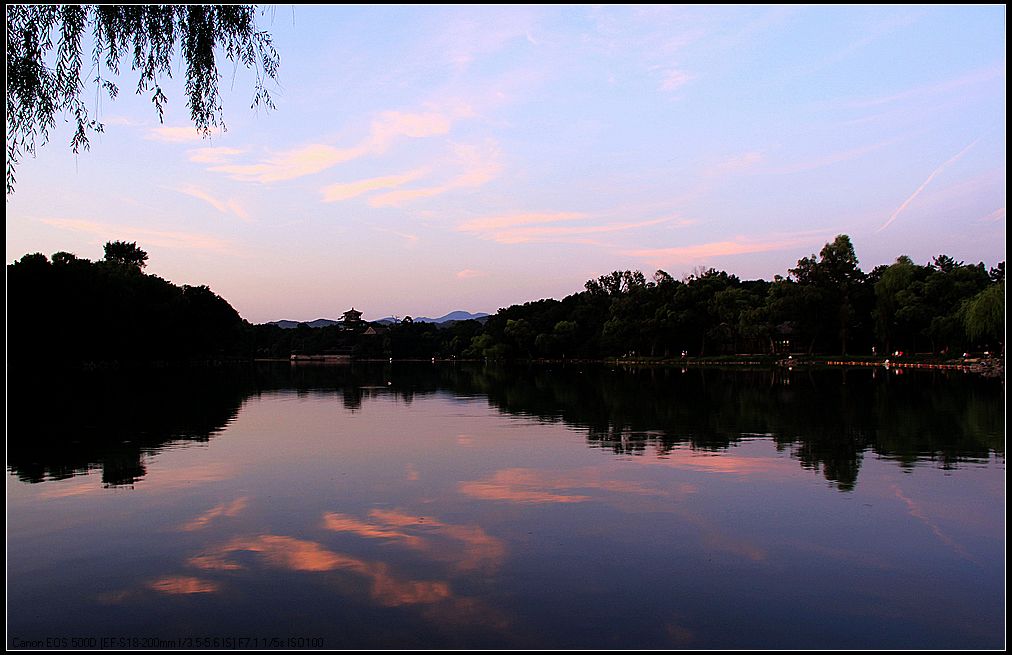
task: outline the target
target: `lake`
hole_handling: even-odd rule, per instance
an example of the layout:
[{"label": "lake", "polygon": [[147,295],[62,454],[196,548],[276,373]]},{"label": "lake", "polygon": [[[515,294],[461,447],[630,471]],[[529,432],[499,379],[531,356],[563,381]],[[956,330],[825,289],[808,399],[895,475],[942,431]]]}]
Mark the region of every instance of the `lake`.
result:
[{"label": "lake", "polygon": [[234,370],[92,374],[21,382],[9,376],[7,479],[7,648],[613,648],[798,649],[1003,648],[1005,641],[1005,412],[1003,382],[966,374],[873,368],[808,370],[632,368],[598,365],[512,366],[395,363],[390,365],[313,366],[265,365]]}]

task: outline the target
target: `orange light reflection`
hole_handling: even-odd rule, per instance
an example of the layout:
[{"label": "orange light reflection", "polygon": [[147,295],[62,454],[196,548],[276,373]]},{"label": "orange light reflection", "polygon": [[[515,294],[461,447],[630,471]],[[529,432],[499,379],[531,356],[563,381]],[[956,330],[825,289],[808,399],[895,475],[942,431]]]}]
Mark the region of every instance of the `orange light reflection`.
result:
[{"label": "orange light reflection", "polygon": [[406,580],[395,577],[387,564],[380,562],[371,562],[331,551],[316,542],[279,535],[266,534],[253,537],[236,539],[216,550],[191,558],[190,562],[193,566],[222,569],[236,569],[243,568],[238,563],[227,561],[228,554],[246,551],[256,553],[272,566],[293,571],[318,573],[341,570],[347,570],[366,577],[370,580],[370,597],[382,605],[390,607],[399,605],[437,602],[451,597],[449,585],[443,581],[424,581]]},{"label": "orange light reflection", "polygon": [[194,531],[202,529],[206,527],[217,518],[222,517],[234,517],[243,511],[247,505],[248,497],[241,497],[230,503],[223,503],[219,504],[183,525],[180,529],[184,531]]},{"label": "orange light reflection", "polygon": [[170,576],[148,583],[148,587],[158,592],[175,595],[182,595],[218,592],[219,586],[214,582],[190,576]]}]

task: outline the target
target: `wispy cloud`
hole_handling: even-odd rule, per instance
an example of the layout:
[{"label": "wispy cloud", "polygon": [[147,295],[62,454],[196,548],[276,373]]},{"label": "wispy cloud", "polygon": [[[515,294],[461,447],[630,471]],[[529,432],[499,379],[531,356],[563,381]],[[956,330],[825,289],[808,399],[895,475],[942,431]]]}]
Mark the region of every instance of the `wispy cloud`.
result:
[{"label": "wispy cloud", "polygon": [[224,253],[234,253],[235,249],[232,244],[222,239],[207,234],[190,232],[151,229],[122,224],[115,224],[79,219],[41,219],[42,223],[61,229],[95,235],[103,239],[117,238],[138,241],[147,246],[156,246],[174,249],[189,250],[203,250]]},{"label": "wispy cloud", "polygon": [[587,214],[579,212],[526,212],[471,219],[458,225],[459,231],[484,233],[493,232],[497,230],[510,229],[520,226],[578,220],[588,218]]},{"label": "wispy cloud", "polygon": [[413,245],[417,243],[420,239],[418,235],[381,227],[377,227],[373,230],[390,234],[391,234],[405,240],[408,244]]},{"label": "wispy cloud", "polygon": [[460,171],[442,183],[429,186],[406,189],[379,194],[370,199],[369,204],[374,207],[400,206],[410,201],[437,196],[456,190],[483,186],[497,177],[502,167],[499,161],[499,147],[493,142],[487,142],[482,145],[455,145],[452,167]]},{"label": "wispy cloud", "polygon": [[497,53],[514,44],[523,47],[536,46],[536,41],[531,34],[537,30],[536,14],[538,9],[532,7],[514,6],[497,8],[488,6],[479,12],[463,11],[443,18],[441,28],[434,38],[424,42],[426,58],[440,59],[448,64],[458,73],[463,73],[476,61],[483,57]]},{"label": "wispy cloud", "polygon": [[257,182],[267,184],[294,179],[320,172],[336,165],[368,154],[369,150],[365,144],[349,148],[338,148],[323,144],[310,144],[271,156],[255,164],[224,164],[211,167],[211,171],[223,173],[237,180]]},{"label": "wispy cloud", "polygon": [[891,224],[917,197],[928,185],[934,178],[950,165],[959,159],[979,142],[981,138],[978,138],[965,147],[955,155],[936,168],[911,196],[910,196],[896,209],[885,223],[876,230],[876,232],[881,232]]},{"label": "wispy cloud", "polygon": [[1001,207],[990,213],[986,216],[979,220],[986,222],[990,222],[994,223],[999,222],[1005,220],[1006,216],[1006,207]]},{"label": "wispy cloud", "polygon": [[793,174],[805,172],[860,158],[885,147],[896,143],[901,139],[893,138],[888,140],[830,153],[823,155],[773,168],[768,171],[773,174]]},{"label": "wispy cloud", "polygon": [[733,241],[721,241],[677,247],[629,250],[622,253],[626,255],[643,259],[659,265],[687,264],[704,262],[712,258],[782,250],[813,243],[813,235],[800,235],[774,239],[753,239],[743,238]]},{"label": "wispy cloud", "polygon": [[753,168],[763,162],[765,158],[764,154],[759,151],[749,151],[730,156],[719,162],[707,168],[704,173],[708,177],[718,177],[734,173],[738,173]]},{"label": "wispy cloud", "polygon": [[209,204],[221,213],[233,215],[248,223],[250,220],[248,213],[244,207],[236,200],[231,198],[226,200],[217,198],[200,188],[193,185],[185,185],[176,189],[179,192],[204,201]]},{"label": "wispy cloud", "polygon": [[[160,126],[149,129],[144,139],[170,143],[183,143],[200,142],[205,138],[203,133],[195,127],[191,126]],[[213,130],[211,134],[220,134],[220,131]]]},{"label": "wispy cloud", "polygon": [[613,233],[634,230],[667,222],[671,219],[662,218],[637,222],[618,222],[599,225],[577,226],[534,226],[514,229],[513,231],[496,233],[492,238],[499,243],[511,244],[552,241],[577,237],[584,237],[606,233]]},{"label": "wispy cloud", "polygon": [[881,40],[899,29],[907,28],[916,23],[923,11],[917,10],[890,17],[880,17],[868,25],[863,36],[822,57],[817,56],[813,58],[802,61],[794,71],[788,71],[784,80],[793,80],[799,77],[811,76],[826,68],[847,60],[871,44]]},{"label": "wispy cloud", "polygon": [[420,178],[428,173],[429,167],[422,167],[400,174],[370,178],[353,182],[341,183],[330,185],[321,189],[324,202],[334,202],[346,200],[370,192],[399,187]]},{"label": "wispy cloud", "polygon": [[682,70],[676,68],[672,68],[664,71],[660,85],[660,89],[668,92],[675,91],[694,79],[694,76]]},{"label": "wispy cloud", "polygon": [[557,212],[555,213],[521,213],[468,220],[458,225],[456,230],[473,234],[483,239],[505,244],[514,244],[565,240],[566,241],[598,234],[627,231],[668,222],[674,219],[663,218],[634,222],[613,222],[601,224],[579,225],[570,225],[571,222],[591,220],[593,216],[577,212]]},{"label": "wispy cloud", "polygon": [[191,162],[203,164],[225,164],[232,160],[236,156],[244,154],[248,150],[243,148],[217,147],[210,147],[205,147],[192,149],[187,152],[189,158]]},{"label": "wispy cloud", "polygon": [[383,154],[396,142],[403,138],[422,138],[448,134],[455,120],[470,115],[470,110],[465,105],[455,105],[445,111],[437,110],[421,112],[384,111],[379,114],[372,121],[368,135],[357,144],[349,147],[338,147],[321,143],[312,143],[268,156],[256,163],[250,164],[232,163],[214,166],[210,170],[228,175],[234,179],[269,184],[298,178],[317,173],[342,163],[366,156]]},{"label": "wispy cloud", "polygon": [[972,71],[958,77],[938,82],[914,87],[892,94],[854,100],[847,103],[850,107],[860,109],[881,106],[904,100],[921,98],[928,96],[957,93],[967,87],[989,84],[1005,76],[1005,66],[1002,64]]},{"label": "wispy cloud", "polygon": [[482,277],[487,277],[488,273],[484,271],[473,269],[463,269],[454,275],[459,279],[470,279]]}]

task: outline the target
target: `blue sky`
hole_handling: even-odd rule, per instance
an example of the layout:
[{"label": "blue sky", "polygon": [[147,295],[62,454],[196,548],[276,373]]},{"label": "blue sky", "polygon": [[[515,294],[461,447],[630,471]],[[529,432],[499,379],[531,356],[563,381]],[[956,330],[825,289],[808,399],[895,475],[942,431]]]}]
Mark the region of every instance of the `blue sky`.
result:
[{"label": "blue sky", "polygon": [[170,106],[161,126],[148,98],[129,95],[129,73],[119,98],[94,101],[107,132],[93,137],[91,151],[73,157],[65,128],[19,168],[16,192],[7,199],[7,258],[66,250],[95,260],[107,240],[134,240],[150,254],[148,271],[180,284],[208,284],[250,321],[336,317],[353,305],[370,317],[441,314],[456,309],[491,312],[510,304],[574,293],[589,279],[616,269],[665,270],[677,278],[706,265],[744,277],[772,279],[840,233],[850,234],[865,271],[905,253],[921,264],[941,253],[990,266],[1005,258],[1005,7],[1001,6],[672,7],[652,6],[359,7],[275,6],[260,16],[260,25],[272,33],[282,61],[273,112],[251,111],[252,83],[247,71],[222,65],[226,131],[203,141],[190,124],[179,78],[165,86]]}]

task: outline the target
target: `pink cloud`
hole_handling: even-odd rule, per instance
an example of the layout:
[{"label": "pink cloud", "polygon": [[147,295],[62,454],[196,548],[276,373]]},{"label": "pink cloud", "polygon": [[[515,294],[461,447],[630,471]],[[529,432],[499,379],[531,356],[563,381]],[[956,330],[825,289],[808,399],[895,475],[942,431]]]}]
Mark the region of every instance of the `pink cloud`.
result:
[{"label": "pink cloud", "polygon": [[1005,220],[1006,214],[1006,207],[1002,207],[997,209],[981,219],[984,222],[999,222]]},{"label": "pink cloud", "polygon": [[398,187],[424,176],[428,171],[427,166],[400,174],[370,178],[353,182],[335,184],[325,187],[321,190],[324,202],[334,202],[346,200],[369,192]]},{"label": "pink cloud", "polygon": [[666,91],[674,91],[691,81],[694,77],[683,71],[676,69],[671,69],[666,71],[660,85],[661,90]]},{"label": "pink cloud", "polygon": [[581,226],[532,226],[497,232],[484,238],[490,238],[499,243],[512,244],[553,241],[563,238],[581,237],[598,234],[619,232],[637,229],[663,223],[669,220],[665,218],[631,223],[613,223],[601,225]]},{"label": "pink cloud", "polygon": [[210,170],[227,174],[234,179],[245,181],[254,181],[266,184],[293,179],[320,172],[336,165],[368,154],[369,150],[365,144],[349,148],[338,148],[322,144],[310,144],[298,148],[280,153],[256,164],[229,164],[213,166]]},{"label": "pink cloud", "polygon": [[417,235],[393,230],[386,228],[377,227],[373,230],[380,232],[388,233],[397,236],[406,241],[408,246],[412,246],[418,243],[421,238]]},{"label": "pink cloud", "polygon": [[257,182],[267,184],[294,179],[317,173],[342,163],[366,156],[382,154],[401,138],[422,138],[443,135],[449,132],[455,120],[469,116],[471,111],[462,105],[455,105],[444,111],[436,110],[416,113],[393,111],[380,112],[371,122],[369,134],[356,145],[348,147],[337,147],[327,144],[313,143],[271,155],[257,163],[249,164],[225,164],[214,166],[209,170],[226,174],[237,180]]},{"label": "pink cloud", "polygon": [[[420,113],[410,113],[394,111],[382,112],[373,122],[370,137],[368,142],[371,149],[381,152],[386,149],[399,137],[421,138],[445,134],[449,132],[457,115],[436,111]],[[459,110],[466,114],[467,110]]]},{"label": "pink cloud", "polygon": [[586,218],[586,214],[578,212],[566,212],[544,213],[529,212],[479,218],[466,221],[458,225],[458,230],[470,232],[485,232],[500,229],[517,227],[515,226],[578,220]]},{"label": "pink cloud", "polygon": [[811,243],[813,239],[808,235],[772,240],[751,240],[723,241],[678,247],[631,250],[623,252],[623,254],[644,259],[648,261],[665,265],[699,262],[712,258],[781,250]]},{"label": "pink cloud", "polygon": [[455,169],[462,170],[441,184],[389,192],[374,196],[368,203],[374,207],[400,206],[417,199],[437,196],[456,190],[483,186],[495,178],[501,170],[498,147],[493,143],[487,143],[481,146],[467,145],[459,145],[454,148],[454,159],[450,166]]},{"label": "pink cloud", "polygon": [[215,197],[198,187],[191,185],[185,185],[175,190],[179,192],[204,201],[209,204],[221,213],[233,215],[245,221],[249,222],[249,215],[243,206],[236,200],[231,198],[227,200],[223,200]]},{"label": "pink cloud", "polygon": [[224,164],[234,157],[245,153],[247,149],[224,147],[203,147],[189,150],[187,153],[191,162],[205,164]]},{"label": "pink cloud", "polygon": [[589,215],[576,212],[558,212],[556,213],[523,213],[475,219],[461,223],[457,226],[458,231],[473,233],[480,238],[506,244],[571,240],[603,233],[611,233],[636,229],[667,222],[673,219],[665,218],[636,222],[620,222],[592,225],[556,225],[556,223],[577,221],[588,219]]},{"label": "pink cloud", "polygon": [[158,230],[122,224],[115,224],[79,219],[41,219],[42,223],[66,230],[91,234],[107,239],[113,236],[118,238],[139,241],[146,245],[185,250],[205,250],[226,253],[234,253],[234,247],[229,242],[206,234],[189,232]]}]

